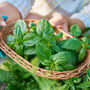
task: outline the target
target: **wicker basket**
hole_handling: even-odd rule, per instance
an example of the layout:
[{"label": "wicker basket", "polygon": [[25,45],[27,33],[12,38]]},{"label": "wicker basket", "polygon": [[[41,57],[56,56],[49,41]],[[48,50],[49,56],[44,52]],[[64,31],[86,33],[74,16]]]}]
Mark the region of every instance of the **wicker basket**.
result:
[{"label": "wicker basket", "polygon": [[[34,73],[39,76],[42,77],[52,79],[58,79],[62,80],[67,79],[74,77],[78,77],[84,74],[86,70],[90,67],[90,50],[87,50],[87,55],[84,61],[84,62],[81,63],[75,70],[67,71],[61,71],[63,72],[57,71],[53,71],[47,70],[40,68],[37,67],[32,65],[32,64],[20,56],[18,55],[11,49],[6,45],[6,40],[7,36],[13,33],[13,25],[15,24],[12,24],[4,28],[3,29],[1,33],[0,42],[0,49],[3,51],[11,58],[17,63],[21,66],[26,69],[30,72]],[[56,32],[57,30],[58,29],[61,33],[62,31],[64,36],[63,39],[69,38],[71,38],[73,37],[68,34],[57,28],[56,27]],[[26,20],[25,19],[26,23],[33,22],[36,24],[40,21],[30,20]]]}]

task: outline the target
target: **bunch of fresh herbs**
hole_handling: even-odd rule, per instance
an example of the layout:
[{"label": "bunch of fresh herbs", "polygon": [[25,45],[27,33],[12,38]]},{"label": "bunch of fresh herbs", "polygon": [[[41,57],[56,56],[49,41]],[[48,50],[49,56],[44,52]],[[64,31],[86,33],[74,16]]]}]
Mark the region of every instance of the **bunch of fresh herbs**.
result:
[{"label": "bunch of fresh herbs", "polygon": [[83,61],[86,55],[86,49],[89,48],[90,48],[90,44],[89,46],[87,37],[84,37],[80,39],[78,38],[81,34],[81,30],[79,26],[77,25],[75,25],[71,26],[70,30],[70,34],[73,35],[73,38],[65,40],[58,40],[63,37],[63,33],[57,33],[55,36],[54,31],[55,31],[54,29],[47,20],[43,19],[36,25],[34,23],[30,22],[28,26],[30,27],[28,29],[26,24],[23,20],[19,20],[15,23],[14,28],[14,30],[13,35],[9,35],[7,38],[7,45],[11,48],[16,51],[16,53],[20,55],[24,58],[29,61],[33,64],[41,68],[44,68],[50,70],[62,71],[71,70],[75,69],[77,65]]}]

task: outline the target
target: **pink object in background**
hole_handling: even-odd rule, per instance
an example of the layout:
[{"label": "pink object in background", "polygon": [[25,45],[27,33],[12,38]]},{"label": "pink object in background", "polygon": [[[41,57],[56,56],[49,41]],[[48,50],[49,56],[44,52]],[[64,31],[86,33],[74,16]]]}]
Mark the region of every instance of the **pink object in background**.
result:
[{"label": "pink object in background", "polygon": [[2,17],[1,15],[0,17],[0,26],[6,26],[6,23]]}]

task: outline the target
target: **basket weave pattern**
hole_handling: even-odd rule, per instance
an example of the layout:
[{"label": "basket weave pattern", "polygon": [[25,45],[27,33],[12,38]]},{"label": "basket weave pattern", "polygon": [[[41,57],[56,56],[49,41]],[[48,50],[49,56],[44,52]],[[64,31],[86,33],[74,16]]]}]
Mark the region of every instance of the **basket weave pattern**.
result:
[{"label": "basket weave pattern", "polygon": [[[48,78],[51,79],[61,79],[59,80],[68,79],[73,77],[77,77],[83,75],[85,72],[90,66],[90,50],[87,50],[87,55],[84,61],[84,62],[81,63],[75,70],[69,71],[62,71],[64,72],[57,71],[53,71],[42,69],[32,65],[32,64],[20,56],[18,55],[11,49],[6,45],[6,40],[7,36],[13,33],[13,25],[15,24],[11,25],[10,25],[5,28],[3,28],[0,39],[0,49],[3,51],[11,58],[22,67],[26,69],[30,72],[34,73],[39,76],[42,77]],[[63,33],[64,36],[63,39],[69,38],[72,38],[72,36],[70,36],[70,35],[66,33],[61,30],[58,31],[64,32]],[[25,20],[27,23],[32,22],[34,22],[36,25],[38,22],[39,21],[29,20]]]}]

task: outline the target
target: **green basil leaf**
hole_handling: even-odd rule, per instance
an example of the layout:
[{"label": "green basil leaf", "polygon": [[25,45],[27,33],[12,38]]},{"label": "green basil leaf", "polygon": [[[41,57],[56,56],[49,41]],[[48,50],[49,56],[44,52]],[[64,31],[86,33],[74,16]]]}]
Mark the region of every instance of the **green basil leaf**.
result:
[{"label": "green basil leaf", "polygon": [[76,66],[77,66],[78,62],[78,60],[76,52],[72,51],[71,52],[71,56],[68,61],[71,65]]},{"label": "green basil leaf", "polygon": [[19,44],[21,45],[17,45],[16,48],[16,53],[22,56],[23,56],[23,46],[24,48],[23,44]]},{"label": "green basil leaf", "polygon": [[53,50],[56,52],[61,52],[63,50],[55,44],[53,45],[52,46]]},{"label": "green basil leaf", "polygon": [[56,39],[61,38],[63,35],[63,33],[57,33],[55,36]]},{"label": "green basil leaf", "polygon": [[33,33],[29,33],[25,35],[24,34],[23,40],[25,41],[33,38],[37,36],[37,35]]},{"label": "green basil leaf", "polygon": [[41,36],[44,34],[42,33],[47,33],[48,34],[50,30],[50,26],[51,27],[49,22],[47,20],[43,19],[42,18],[38,24],[37,23],[36,30],[37,34]]},{"label": "green basil leaf", "polygon": [[12,35],[9,35],[7,38],[7,45],[12,49],[14,49],[15,39],[16,38]]},{"label": "green basil leaf", "polygon": [[51,40],[51,45],[52,49],[56,52],[61,52],[62,50],[62,48],[58,46],[55,39]]},{"label": "green basil leaf", "polygon": [[86,71],[86,75],[84,77],[83,81],[90,81],[90,68]]},{"label": "green basil leaf", "polygon": [[35,54],[36,51],[35,47],[29,47],[28,49],[24,51],[25,56],[26,55],[30,55]]},{"label": "green basil leaf", "polygon": [[85,89],[86,88],[90,88],[90,81],[86,81],[82,83],[81,82],[78,86],[77,84],[77,88]]},{"label": "green basil leaf", "polygon": [[15,23],[14,28],[14,34],[17,34],[15,33],[19,31],[17,30],[21,30],[21,31],[23,35],[26,30],[26,22],[25,24],[24,20],[19,20]]},{"label": "green basil leaf", "polygon": [[59,65],[60,66],[56,65],[54,69],[56,71],[64,71],[64,68],[63,67]]},{"label": "green basil leaf", "polygon": [[19,39],[22,39],[23,37],[22,33],[19,27],[18,26],[16,30],[14,30],[14,36]]},{"label": "green basil leaf", "polygon": [[34,45],[42,39],[38,37],[33,37],[35,38],[32,38],[23,42],[24,45],[27,46],[33,46]]},{"label": "green basil leaf", "polygon": [[60,52],[56,54],[53,56],[53,60],[56,65],[61,65],[66,64],[71,56],[71,53],[67,51],[62,51],[64,52]]},{"label": "green basil leaf", "polygon": [[62,48],[62,45],[68,40],[60,40],[62,41],[58,41],[57,44],[57,45],[60,49],[61,51],[65,50]]},{"label": "green basil leaf", "polygon": [[49,33],[47,33],[43,32],[43,39],[44,37],[47,41],[51,41],[51,36],[50,38]]},{"label": "green basil leaf", "polygon": [[86,49],[84,48],[82,48],[79,53],[78,56],[78,61],[79,63],[83,61],[86,55]]},{"label": "green basil leaf", "polygon": [[41,62],[43,66],[47,66],[47,67],[51,65],[52,61],[50,60],[43,60],[45,61]]},{"label": "green basil leaf", "polygon": [[54,32],[54,28],[50,27],[49,34],[49,35],[51,38],[51,39],[55,38]]},{"label": "green basil leaf", "polygon": [[36,45],[36,53],[40,60],[49,60],[50,56],[51,56],[51,52],[49,48],[44,44],[40,42],[39,41]]},{"label": "green basil leaf", "polygon": [[76,68],[72,65],[73,64],[67,63],[62,66],[64,68],[64,72],[66,70],[72,70]]},{"label": "green basil leaf", "polygon": [[59,47],[60,46],[61,47],[64,43],[65,45],[65,42],[69,39],[65,40],[62,40],[57,43]]},{"label": "green basil leaf", "polygon": [[81,45],[80,40],[75,38],[71,38],[73,39],[69,39],[63,44],[62,48],[69,50],[76,50],[80,49]]},{"label": "green basil leaf", "polygon": [[70,31],[74,37],[77,37],[81,35],[81,31],[80,27],[76,24],[75,24],[70,27]]}]

